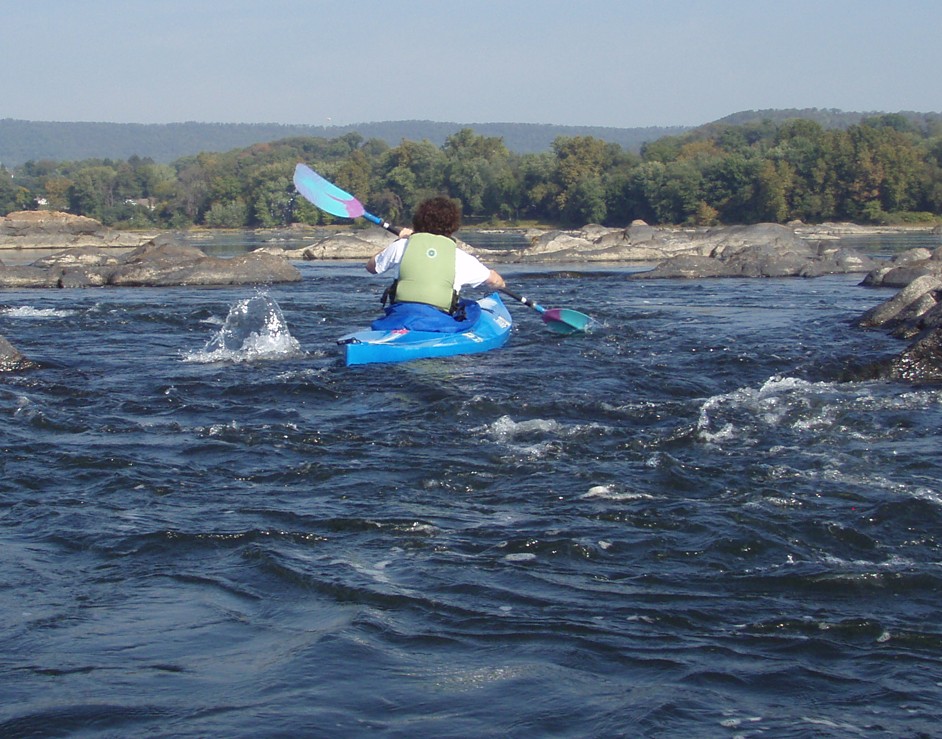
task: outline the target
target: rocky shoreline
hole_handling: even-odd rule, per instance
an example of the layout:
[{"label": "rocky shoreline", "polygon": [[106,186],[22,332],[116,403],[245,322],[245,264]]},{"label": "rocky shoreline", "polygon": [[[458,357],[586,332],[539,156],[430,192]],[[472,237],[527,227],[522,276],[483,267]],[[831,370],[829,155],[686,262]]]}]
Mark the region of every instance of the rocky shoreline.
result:
[{"label": "rocky shoreline", "polygon": [[[651,269],[632,273],[625,279],[694,278],[816,277],[827,274],[864,274],[862,285],[899,287],[901,291],[857,320],[859,328],[880,328],[912,343],[903,353],[875,371],[876,376],[913,382],[942,382],[942,248],[909,250],[888,261],[877,260],[841,245],[843,237],[879,233],[895,233],[929,229],[864,227],[851,224],[767,224],[704,228],[652,227],[640,221],[621,229],[590,225],[574,230],[524,231],[527,245],[520,249],[478,249],[462,244],[494,264],[572,264],[635,263],[654,264]],[[298,249],[283,249],[274,243],[243,255],[229,258],[212,257],[173,234],[115,232],[92,219],[53,212],[20,212],[0,218],[0,288],[79,288],[117,286],[195,286],[268,284],[301,280],[301,275],[291,261],[332,260],[364,260],[389,243],[391,235],[377,228],[332,233]],[[33,364],[4,339],[0,343],[0,372],[28,368]],[[38,249],[53,252],[28,264],[5,265],[2,256]]]}]

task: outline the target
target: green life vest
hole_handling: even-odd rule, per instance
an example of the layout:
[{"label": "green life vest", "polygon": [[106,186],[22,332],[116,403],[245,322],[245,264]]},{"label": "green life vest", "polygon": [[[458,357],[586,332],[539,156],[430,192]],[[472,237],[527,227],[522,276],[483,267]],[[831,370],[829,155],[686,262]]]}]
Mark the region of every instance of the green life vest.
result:
[{"label": "green life vest", "polygon": [[416,233],[410,236],[399,268],[399,277],[395,285],[394,301],[424,303],[450,313],[454,309],[457,295],[454,290],[454,284],[456,268],[456,243],[448,237],[426,233]]}]

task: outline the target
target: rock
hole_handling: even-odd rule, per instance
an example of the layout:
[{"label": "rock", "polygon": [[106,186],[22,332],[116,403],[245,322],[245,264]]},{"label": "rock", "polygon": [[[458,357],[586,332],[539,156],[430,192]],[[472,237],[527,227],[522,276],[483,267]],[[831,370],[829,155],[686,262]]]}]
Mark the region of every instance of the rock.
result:
[{"label": "rock", "polygon": [[0,335],[0,372],[18,371],[37,367],[38,365],[25,357],[4,337]]},{"label": "rock", "polygon": [[912,344],[890,363],[890,378],[910,382],[942,382],[942,328],[936,328]]},{"label": "rock", "polygon": [[326,238],[300,250],[302,258],[306,260],[358,259],[365,260],[372,256],[391,242],[392,235],[387,236],[384,243],[380,245],[356,235],[350,234],[340,234]]},{"label": "rock", "polygon": [[851,250],[801,238],[792,227],[775,224],[702,228],[656,228],[636,220],[628,229],[611,229],[591,224],[579,230],[542,232],[533,236],[529,247],[513,255],[504,255],[505,260],[515,262],[632,262],[657,262],[653,271],[632,273],[630,280],[675,277],[755,277],[816,276],[835,273],[866,272],[876,267],[876,262]]},{"label": "rock", "polygon": [[0,266],[0,288],[11,288],[15,289],[26,288],[53,288],[58,286],[59,272],[29,265]]},{"label": "rock", "polygon": [[889,299],[867,311],[858,321],[859,326],[870,328],[878,327],[889,330],[894,336],[915,341],[899,355],[889,362],[888,367],[883,362],[878,376],[910,382],[942,382],[942,278],[924,273]]},{"label": "rock", "polygon": [[631,275],[635,279],[687,278],[685,279],[741,276],[730,266],[714,258],[693,254],[674,257],[658,265],[652,270]]},{"label": "rock", "polygon": [[577,255],[584,257],[592,248],[592,243],[580,233],[576,232],[556,231],[549,231],[532,240],[530,246],[521,254],[521,258],[529,260],[534,257],[545,258],[551,255],[570,257]]},{"label": "rock", "polygon": [[48,287],[70,288],[113,285],[119,286],[234,285],[300,281],[300,272],[283,258],[269,253],[253,252],[231,258],[210,257],[198,248],[177,243],[172,238],[161,236],[125,254],[117,255],[86,247],[68,250],[42,258],[27,266],[0,266],[0,286],[13,288]]},{"label": "rock", "polygon": [[120,263],[119,254],[98,247],[88,246],[72,248],[43,257],[34,261],[32,266],[50,268],[62,268],[97,267],[105,265],[115,265]]},{"label": "rock", "polygon": [[869,286],[904,287],[922,275],[930,275],[942,278],[942,246],[932,251],[923,248],[913,249],[895,256],[888,265],[882,265],[871,270],[865,277],[862,284]]},{"label": "rock", "polygon": [[874,261],[851,250],[808,241],[799,237],[791,228],[777,224],[757,224],[752,226],[717,227],[687,234],[687,253],[673,256],[661,262],[652,271],[631,274],[630,279],[648,279],[674,277],[700,278],[713,277],[813,277],[825,274],[840,274],[852,272],[865,272],[874,266]]},{"label": "rock", "polygon": [[904,323],[909,323],[918,328],[917,322],[920,317],[934,307],[938,301],[936,295],[942,288],[942,279],[931,275],[921,275],[889,299],[867,311],[858,321],[860,327],[897,327]]},{"label": "rock", "polygon": [[[264,247],[255,251],[275,255],[291,260],[315,261],[320,260],[361,260],[365,261],[390,244],[396,237],[388,231],[378,228],[371,228],[352,233],[348,232],[333,234],[300,249],[287,250],[272,246]],[[457,238],[458,245],[470,254],[476,253],[475,249]]]},{"label": "rock", "polygon": [[30,249],[63,248],[86,246],[101,247],[136,247],[154,238],[156,232],[144,233],[120,232],[107,227],[94,219],[56,211],[17,211],[0,218],[0,248]]},{"label": "rock", "polygon": [[157,245],[149,244],[129,254],[125,262],[113,270],[108,279],[108,284],[118,286],[231,285],[297,281],[301,279],[300,273],[283,259],[270,254],[252,252],[231,258],[210,257],[195,247],[168,243]]}]

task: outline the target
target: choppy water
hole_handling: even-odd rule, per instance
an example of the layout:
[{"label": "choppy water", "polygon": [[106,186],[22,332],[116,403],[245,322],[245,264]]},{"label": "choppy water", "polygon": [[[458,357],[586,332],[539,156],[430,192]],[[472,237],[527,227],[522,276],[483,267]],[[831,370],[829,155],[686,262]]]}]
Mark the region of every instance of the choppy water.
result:
[{"label": "choppy water", "polygon": [[619,271],[561,276],[551,270],[504,271],[511,283],[549,306],[582,309],[599,322],[589,336],[562,338],[545,330],[534,312],[514,305],[515,330],[506,349],[485,355],[386,367],[343,368],[332,340],[372,318],[381,284],[356,266],[304,264],[304,282],[265,289],[128,289],[0,292],[0,332],[44,368],[0,378],[0,593],[0,734],[7,736],[898,736],[937,735],[942,692],[942,432],[942,388],[847,380],[862,363],[900,351],[898,341],[847,324],[893,292],[858,287],[859,276],[800,280],[627,282]]}]

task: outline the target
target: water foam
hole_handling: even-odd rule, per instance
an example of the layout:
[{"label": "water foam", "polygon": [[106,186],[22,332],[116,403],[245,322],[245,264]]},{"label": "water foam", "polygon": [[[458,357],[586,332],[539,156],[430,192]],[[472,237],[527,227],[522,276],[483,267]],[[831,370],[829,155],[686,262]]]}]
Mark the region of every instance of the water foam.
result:
[{"label": "water foam", "polygon": [[30,306],[20,306],[22,307],[0,309],[0,315],[16,318],[25,318],[29,319],[36,318],[43,318],[66,317],[75,315],[76,311],[72,310],[35,308]]},{"label": "water foam", "polygon": [[290,333],[280,307],[268,294],[260,293],[233,306],[220,330],[201,350],[184,355],[184,361],[198,363],[233,362],[248,362],[261,360],[278,359],[303,355],[300,345]]}]

